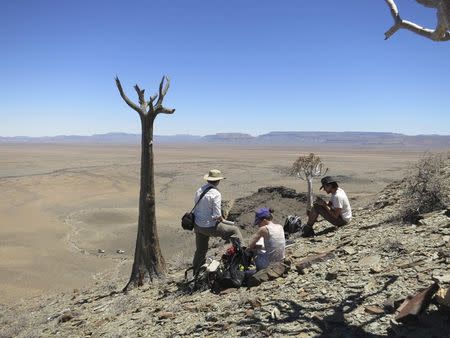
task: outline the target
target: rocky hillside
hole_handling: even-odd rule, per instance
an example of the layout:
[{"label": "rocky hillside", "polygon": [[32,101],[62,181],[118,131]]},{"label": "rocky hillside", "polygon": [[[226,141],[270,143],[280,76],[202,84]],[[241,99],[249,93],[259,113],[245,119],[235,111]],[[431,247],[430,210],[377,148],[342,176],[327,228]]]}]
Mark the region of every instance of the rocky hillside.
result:
[{"label": "rocky hillside", "polygon": [[[405,321],[397,320],[396,310],[408,296],[416,294],[437,282],[444,292],[450,285],[450,209],[440,210],[424,215],[418,224],[404,224],[397,218],[401,202],[402,182],[396,182],[385,188],[369,206],[354,211],[354,219],[351,224],[336,230],[324,222],[318,224],[316,237],[311,239],[293,238],[288,249],[288,256],[293,262],[292,269],[286,276],[253,288],[228,289],[217,295],[207,291],[189,293],[182,283],[184,266],[177,262],[170,266],[167,279],[123,294],[119,290],[126,283],[126,278],[101,279],[95,289],[75,290],[71,293],[31,299],[13,307],[1,307],[0,337],[45,337],[49,336],[72,337],[212,337],[228,336],[271,337],[297,336],[302,337],[379,337],[384,336],[419,337],[448,337],[450,333],[450,310],[433,299],[424,312]],[[442,179],[450,184],[450,168],[448,164]],[[221,246],[209,252],[220,254],[225,248]],[[268,191],[268,197],[279,192]],[[235,202],[234,212],[239,208]]]}]

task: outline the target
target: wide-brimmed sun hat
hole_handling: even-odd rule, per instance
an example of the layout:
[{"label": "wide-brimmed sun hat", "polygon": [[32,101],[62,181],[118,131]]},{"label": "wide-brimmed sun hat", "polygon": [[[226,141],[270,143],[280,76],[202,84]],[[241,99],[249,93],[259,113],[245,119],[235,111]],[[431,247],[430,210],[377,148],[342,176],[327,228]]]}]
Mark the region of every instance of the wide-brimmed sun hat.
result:
[{"label": "wide-brimmed sun hat", "polygon": [[333,183],[337,183],[337,181],[334,177],[330,176],[326,176],[321,179],[321,181],[322,185],[319,190],[323,189],[325,185]]},{"label": "wide-brimmed sun hat", "polygon": [[211,169],[208,174],[204,175],[204,177],[203,178],[208,181],[216,181],[221,180],[226,178],[222,175],[222,174],[220,170],[216,169]]}]

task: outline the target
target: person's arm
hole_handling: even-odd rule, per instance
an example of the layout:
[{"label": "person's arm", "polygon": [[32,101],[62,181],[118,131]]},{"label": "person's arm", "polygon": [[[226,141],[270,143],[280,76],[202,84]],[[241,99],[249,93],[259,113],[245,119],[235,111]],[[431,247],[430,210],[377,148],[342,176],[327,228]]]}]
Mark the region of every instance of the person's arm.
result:
[{"label": "person's arm", "polygon": [[259,250],[264,248],[264,238],[262,237],[261,236],[257,242],[256,241],[255,248],[257,250]]},{"label": "person's arm", "polygon": [[342,207],[342,202],[340,198],[340,196],[333,196],[331,200],[330,201],[330,212],[332,217],[336,219],[338,219],[341,213]]},{"label": "person's arm", "polygon": [[212,199],[212,217],[214,221],[221,222],[223,219],[221,213],[221,195],[220,193],[216,193]]},{"label": "person's arm", "polygon": [[321,206],[329,210],[332,217],[336,219],[339,218],[340,213],[342,208],[338,208],[333,206],[333,202],[331,199],[327,204],[323,199],[319,198],[318,198],[315,203],[316,204]]},{"label": "person's arm", "polygon": [[248,248],[252,250],[256,249],[256,244],[261,237],[265,237],[264,238],[268,236],[268,231],[266,226],[261,226],[256,233],[251,239]]},{"label": "person's arm", "polygon": [[313,204],[320,206],[326,207],[327,205],[327,204],[321,197],[317,196]]},{"label": "person's arm", "polygon": [[330,213],[333,218],[338,219],[341,213],[342,208],[330,208]]}]

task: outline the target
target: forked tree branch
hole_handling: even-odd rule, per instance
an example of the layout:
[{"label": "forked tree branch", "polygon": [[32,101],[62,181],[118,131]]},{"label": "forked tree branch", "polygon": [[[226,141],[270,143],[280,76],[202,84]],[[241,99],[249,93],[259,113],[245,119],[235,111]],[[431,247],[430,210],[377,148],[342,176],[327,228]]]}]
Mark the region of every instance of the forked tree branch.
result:
[{"label": "forked tree branch", "polygon": [[328,172],[328,168],[324,169],[324,165],[321,161],[320,157],[312,153],[307,156],[300,156],[294,163],[291,169],[291,173],[296,176],[303,180],[307,180],[309,178],[315,178],[323,176]]},{"label": "forked tree branch", "polygon": [[[174,113],[176,109],[169,109],[162,106],[163,100],[168,91],[170,84],[170,79],[164,75],[159,86],[159,94],[160,95],[156,94],[150,97],[149,101],[145,101],[145,89],[140,89],[140,87],[136,84],[134,88],[138,96],[139,102],[140,107],[131,101],[126,95],[123,90],[122,86],[118,77],[116,75],[115,81],[120,94],[122,98],[130,107],[136,111],[141,115],[145,115],[149,114],[155,118],[158,113],[170,114]],[[157,99],[156,105],[153,103]],[[164,84],[165,79],[166,83]]]},{"label": "forked tree branch", "polygon": [[139,102],[141,106],[141,110],[142,109],[145,111],[147,104],[147,102],[145,100],[145,89],[141,90],[137,84],[134,87],[138,95]]},{"label": "forked tree branch", "polygon": [[393,0],[385,0],[385,1],[389,8],[394,21],[394,25],[389,30],[385,32],[385,39],[389,38],[401,28],[409,30],[417,34],[435,41],[446,41],[450,40],[450,34],[449,30],[450,22],[450,0],[415,0],[419,3],[427,7],[436,8],[438,20],[436,29],[434,30],[423,27],[409,21],[401,19],[397,6]]},{"label": "forked tree branch", "polygon": [[[160,83],[159,90],[159,95],[158,102],[159,104],[163,102],[162,101],[167,92],[170,85],[170,81],[168,77],[164,75]],[[166,84],[164,86],[164,80],[166,80]]]},{"label": "forked tree branch", "polygon": [[149,101],[147,101],[147,103],[148,109],[150,114],[154,114],[154,105],[153,103],[156,98],[157,98],[157,94],[156,94],[152,96],[151,95]]},{"label": "forked tree branch", "polygon": [[118,77],[116,75],[115,79],[116,85],[122,98],[127,104],[130,107],[134,110],[138,112],[140,115],[143,114],[143,113],[140,108],[129,99],[124,92],[122,86]]},{"label": "forked tree branch", "polygon": [[175,109],[169,109],[164,107],[160,107],[156,110],[156,114],[160,113],[167,114],[173,114],[175,111]]},{"label": "forked tree branch", "polygon": [[[159,89],[158,99],[156,104],[153,108],[155,114],[162,113],[167,114],[171,114],[175,112],[175,109],[169,109],[162,106],[163,101],[166,94],[170,86],[170,80],[167,76],[163,76],[163,77],[160,84]],[[150,100],[152,101],[153,96]],[[164,81],[166,81],[165,85]]]}]

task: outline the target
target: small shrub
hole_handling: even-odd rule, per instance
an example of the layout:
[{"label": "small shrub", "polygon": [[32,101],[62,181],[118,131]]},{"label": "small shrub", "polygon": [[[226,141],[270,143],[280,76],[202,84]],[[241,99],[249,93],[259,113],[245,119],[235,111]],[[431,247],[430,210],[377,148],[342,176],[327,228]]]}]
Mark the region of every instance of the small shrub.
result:
[{"label": "small shrub", "polygon": [[442,176],[445,166],[445,162],[440,154],[434,155],[427,152],[418,162],[411,167],[409,174],[404,181],[403,194],[404,203],[401,212],[402,217],[404,221],[416,222],[419,215],[425,213],[445,208],[445,184]]},{"label": "small shrub", "polygon": [[290,174],[299,178],[307,182],[308,195],[307,193],[307,215],[312,208],[314,196],[312,183],[314,178],[323,177],[327,172],[329,168],[324,168],[324,165],[319,157],[313,153],[311,153],[307,156],[301,156],[296,159],[291,168]]}]

